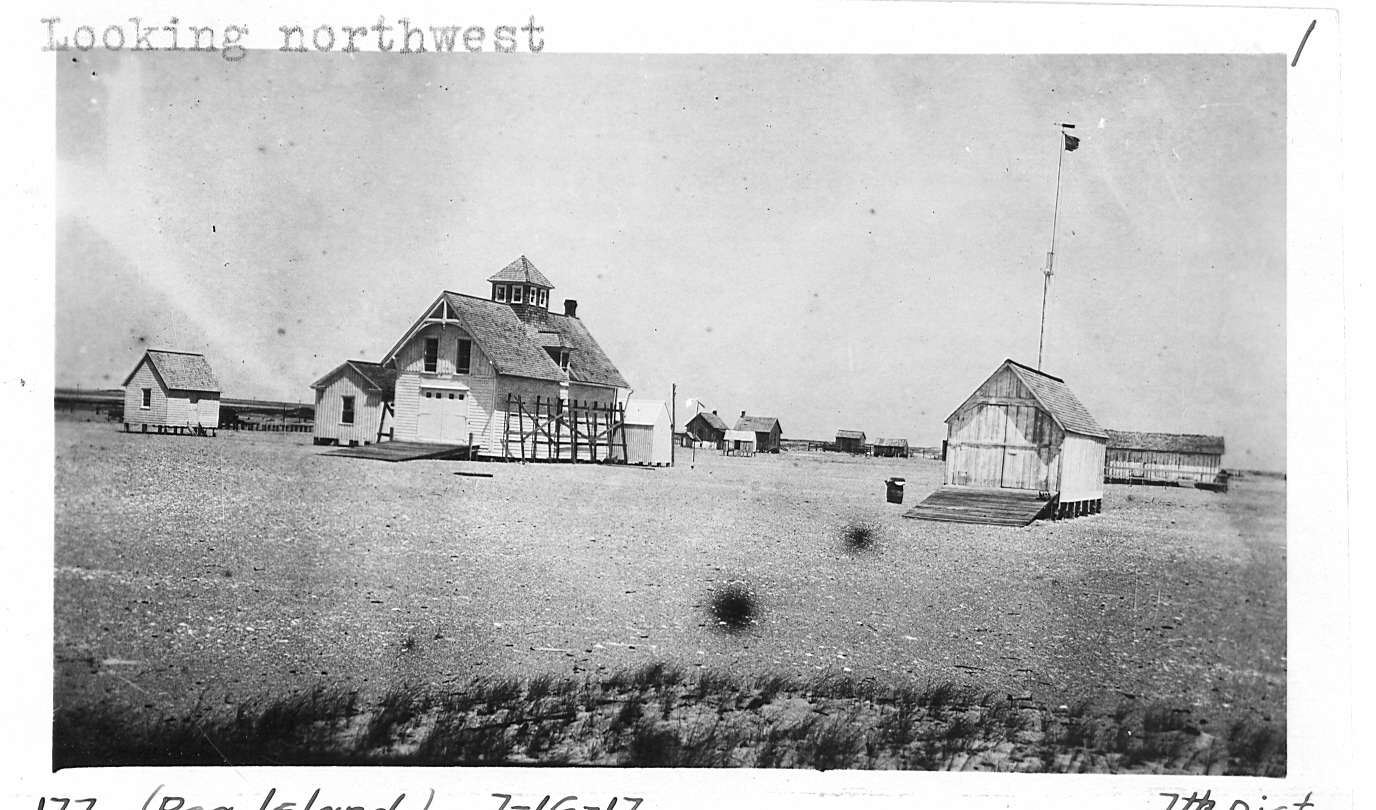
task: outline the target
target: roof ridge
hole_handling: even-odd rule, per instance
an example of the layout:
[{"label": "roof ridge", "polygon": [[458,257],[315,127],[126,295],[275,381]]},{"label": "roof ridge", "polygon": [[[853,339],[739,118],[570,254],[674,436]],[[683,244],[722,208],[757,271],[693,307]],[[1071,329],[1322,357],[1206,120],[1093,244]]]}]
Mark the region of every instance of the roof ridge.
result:
[{"label": "roof ridge", "polygon": [[1015,361],[1010,358],[1006,358],[1004,363],[1011,364],[1017,367],[1061,383],[1065,383],[1065,380],[1050,374]]}]

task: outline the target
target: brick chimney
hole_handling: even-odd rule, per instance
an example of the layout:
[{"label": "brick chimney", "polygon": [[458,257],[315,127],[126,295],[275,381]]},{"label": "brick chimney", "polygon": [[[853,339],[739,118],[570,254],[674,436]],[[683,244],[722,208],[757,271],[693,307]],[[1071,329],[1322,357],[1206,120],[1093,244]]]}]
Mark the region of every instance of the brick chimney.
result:
[{"label": "brick chimney", "polygon": [[576,313],[577,309],[577,301],[573,299],[564,299],[564,314],[569,317],[577,317]]},{"label": "brick chimney", "polygon": [[743,410],[740,415],[741,418],[744,418],[746,416],[746,412],[747,411]]}]

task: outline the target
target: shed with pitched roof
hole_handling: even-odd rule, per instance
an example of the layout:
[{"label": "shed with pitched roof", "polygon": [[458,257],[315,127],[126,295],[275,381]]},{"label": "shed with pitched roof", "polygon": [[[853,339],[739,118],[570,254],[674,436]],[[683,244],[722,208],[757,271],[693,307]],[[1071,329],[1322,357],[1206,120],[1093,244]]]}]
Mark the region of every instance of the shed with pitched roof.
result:
[{"label": "shed with pitched roof", "polygon": [[906,438],[878,438],[873,444],[872,454],[877,457],[898,457],[907,458],[909,454],[909,446]]},{"label": "shed with pitched roof", "polygon": [[718,416],[716,411],[698,413],[687,422],[684,427],[684,434],[690,442],[700,442],[721,449],[726,432],[731,428]]},{"label": "shed with pitched roof", "polygon": [[396,372],[378,363],[350,359],[334,369],[312,384],[316,397],[313,431],[314,443],[357,446],[379,441],[390,428],[387,417],[393,414]]},{"label": "shed with pitched roof", "polygon": [[669,466],[672,461],[672,440],[671,419],[668,404],[662,401],[627,400],[624,414],[624,447],[614,450],[612,457],[630,464],[648,466]]},{"label": "shed with pitched roof", "polygon": [[835,441],[838,451],[859,454],[867,453],[866,436],[863,431],[851,430],[837,430]]},{"label": "shed with pitched roof", "polygon": [[218,427],[221,392],[220,384],[204,355],[200,354],[165,350],[147,350],[122,384],[125,390],[123,420],[126,432],[136,425],[143,433],[154,427],[158,432],[177,431],[201,432]]},{"label": "shed with pitched roof", "polygon": [[1108,433],[1102,429],[1064,381],[1008,359],[947,418],[948,434],[945,482],[948,486],[992,490],[1011,490],[1037,494],[1056,502],[1063,516],[1098,512],[1103,497],[1103,473]]},{"label": "shed with pitched roof", "polygon": [[755,433],[756,443],[755,451],[761,453],[779,453],[781,444],[781,426],[777,418],[764,416],[748,416],[743,410],[733,430]]}]

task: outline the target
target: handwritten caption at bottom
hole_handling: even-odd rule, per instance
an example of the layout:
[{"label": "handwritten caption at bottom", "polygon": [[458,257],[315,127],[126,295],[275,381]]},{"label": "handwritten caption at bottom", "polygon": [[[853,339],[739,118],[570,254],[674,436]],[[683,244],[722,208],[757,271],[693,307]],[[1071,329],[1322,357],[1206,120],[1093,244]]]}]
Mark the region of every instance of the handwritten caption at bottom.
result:
[{"label": "handwritten caption at bottom", "polygon": [[1311,800],[1313,792],[1308,792],[1303,800],[1291,804],[1265,805],[1264,803],[1271,800],[1263,794],[1255,806],[1243,799],[1234,799],[1229,806],[1222,803],[1228,800],[1221,797],[1217,799],[1212,798],[1210,790],[1206,790],[1202,797],[1195,790],[1188,796],[1175,793],[1162,793],[1158,795],[1171,800],[1164,810],[1307,810],[1316,806]]}]

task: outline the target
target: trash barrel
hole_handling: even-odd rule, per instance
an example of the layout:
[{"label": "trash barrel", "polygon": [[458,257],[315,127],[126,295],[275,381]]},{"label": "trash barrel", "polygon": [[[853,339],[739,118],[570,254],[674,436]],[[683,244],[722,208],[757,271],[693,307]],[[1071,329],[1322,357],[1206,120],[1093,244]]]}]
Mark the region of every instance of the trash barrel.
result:
[{"label": "trash barrel", "polygon": [[887,501],[890,503],[901,504],[903,500],[903,495],[905,479],[900,477],[891,478],[886,480],[887,492]]}]

